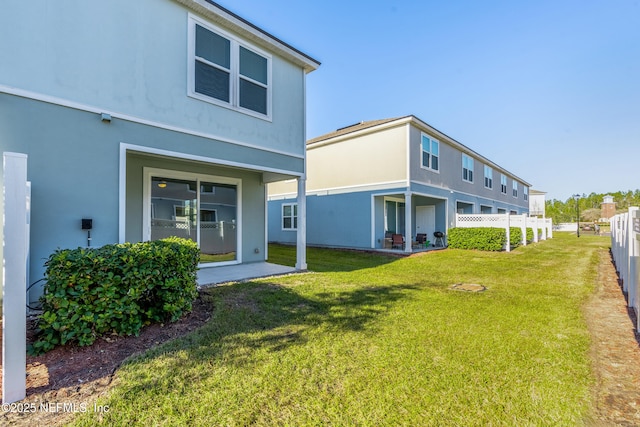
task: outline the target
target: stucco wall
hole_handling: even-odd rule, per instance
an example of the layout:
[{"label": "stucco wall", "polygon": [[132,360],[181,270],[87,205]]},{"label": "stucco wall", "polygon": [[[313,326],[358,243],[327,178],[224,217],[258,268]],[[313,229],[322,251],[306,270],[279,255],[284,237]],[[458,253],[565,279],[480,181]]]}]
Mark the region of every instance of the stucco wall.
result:
[{"label": "stucco wall", "polygon": [[188,36],[188,10],[175,2],[167,0],[111,0],[106,2],[68,0],[63,3],[39,0],[20,2],[5,2],[0,15],[0,59],[11,67],[0,67],[0,84],[68,100],[139,118],[168,124],[301,156],[304,152],[304,71],[275,54],[272,58],[272,122],[198,100],[187,96]]}]

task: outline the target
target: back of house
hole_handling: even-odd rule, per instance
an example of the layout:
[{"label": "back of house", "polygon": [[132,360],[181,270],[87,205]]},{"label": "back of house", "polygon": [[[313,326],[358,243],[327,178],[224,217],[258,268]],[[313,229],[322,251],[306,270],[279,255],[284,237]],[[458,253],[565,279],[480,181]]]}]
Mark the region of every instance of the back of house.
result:
[{"label": "back of house", "polygon": [[[38,0],[4,3],[0,21],[0,151],[26,154],[31,191],[29,283],[42,278],[44,261],[55,249],[160,239],[169,235],[194,239],[201,247],[203,265],[221,265],[265,261],[267,253],[266,183],[301,178],[305,172],[305,75],[320,66],[318,61],[217,4],[207,0],[113,0],[106,2],[75,0],[60,2]],[[36,285],[28,298],[34,302],[42,292]]]},{"label": "back of house", "polygon": [[[307,242],[312,245],[369,249],[402,249],[408,253],[417,247],[423,249],[419,242],[424,237],[432,243],[445,245],[447,229],[454,226],[455,213],[501,213],[522,214],[528,212],[528,195],[530,184],[485,157],[414,116],[408,116],[357,123],[307,141]],[[285,181],[269,185],[269,238],[273,241],[293,243],[295,235],[296,194],[294,181]],[[394,234],[402,236],[404,243],[397,245],[391,240]],[[439,241],[433,233],[441,233],[445,236]]]}]

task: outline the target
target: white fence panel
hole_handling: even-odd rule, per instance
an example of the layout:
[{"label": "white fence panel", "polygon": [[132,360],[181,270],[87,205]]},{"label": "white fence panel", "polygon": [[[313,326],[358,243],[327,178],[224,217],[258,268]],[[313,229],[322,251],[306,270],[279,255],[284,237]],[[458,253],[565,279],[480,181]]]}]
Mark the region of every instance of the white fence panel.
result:
[{"label": "white fence panel", "polygon": [[[636,207],[631,207],[627,213],[620,214],[616,215],[610,219],[611,233],[611,251],[615,267],[622,282],[622,289],[627,295],[627,303],[629,307],[633,308],[636,313],[636,317],[640,317],[640,303],[639,299],[640,289],[640,208]],[[640,328],[640,318],[635,328]]]},{"label": "white fence panel", "polygon": [[509,230],[510,227],[521,227],[523,239],[522,244],[527,245],[526,232],[526,228],[532,228],[534,236],[532,241],[536,242],[540,239],[545,240],[552,237],[552,219],[529,217],[525,214],[521,215],[499,214],[456,214],[456,227],[464,228],[483,227],[505,228],[507,237],[506,251],[510,251]]}]

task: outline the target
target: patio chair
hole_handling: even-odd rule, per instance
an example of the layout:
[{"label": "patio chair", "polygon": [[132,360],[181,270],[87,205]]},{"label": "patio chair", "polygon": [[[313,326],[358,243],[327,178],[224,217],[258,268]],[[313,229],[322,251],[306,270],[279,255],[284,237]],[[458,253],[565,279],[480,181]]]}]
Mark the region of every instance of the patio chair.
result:
[{"label": "patio chair", "polygon": [[434,243],[434,247],[439,247],[437,246],[443,247],[445,246],[444,239],[444,233],[440,232],[441,231],[437,231],[433,233],[435,238]]},{"label": "patio chair", "polygon": [[419,247],[424,246],[426,249],[428,242],[426,233],[418,233],[416,236],[416,241],[417,247]]},{"label": "patio chair", "polygon": [[398,248],[400,249],[404,249],[404,239],[402,235],[400,234],[392,234],[391,238],[392,240],[392,249]]}]

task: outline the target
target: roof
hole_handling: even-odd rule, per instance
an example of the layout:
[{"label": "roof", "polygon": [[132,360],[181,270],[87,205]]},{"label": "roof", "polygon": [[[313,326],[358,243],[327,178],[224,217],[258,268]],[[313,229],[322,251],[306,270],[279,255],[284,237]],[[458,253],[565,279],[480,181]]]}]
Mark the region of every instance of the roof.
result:
[{"label": "roof", "polygon": [[313,71],[319,67],[321,63],[307,54],[295,48],[252,23],[211,0],[175,0],[197,13],[217,24],[222,25],[236,32],[252,42],[276,52],[297,65],[301,66],[307,73]]},{"label": "roof", "polygon": [[307,146],[318,144],[325,141],[328,143],[338,142],[350,138],[349,134],[356,133],[372,133],[387,127],[409,123],[428,133],[446,141],[463,152],[472,156],[482,161],[486,164],[504,172],[527,186],[531,186],[531,184],[512,173],[458,141],[440,131],[413,115],[399,117],[367,121],[363,121],[314,138],[307,141]]},{"label": "roof", "polygon": [[351,133],[366,129],[395,121],[404,117],[400,117],[396,118],[382,119],[380,120],[364,121],[340,128],[333,132],[328,133],[324,135],[311,139],[307,141],[307,145],[326,140],[339,136],[345,135]]}]

